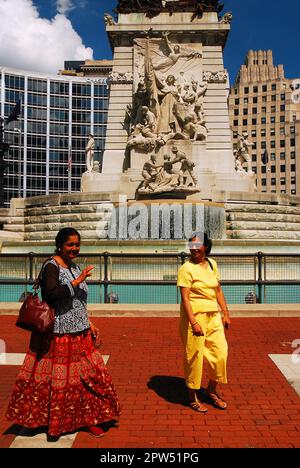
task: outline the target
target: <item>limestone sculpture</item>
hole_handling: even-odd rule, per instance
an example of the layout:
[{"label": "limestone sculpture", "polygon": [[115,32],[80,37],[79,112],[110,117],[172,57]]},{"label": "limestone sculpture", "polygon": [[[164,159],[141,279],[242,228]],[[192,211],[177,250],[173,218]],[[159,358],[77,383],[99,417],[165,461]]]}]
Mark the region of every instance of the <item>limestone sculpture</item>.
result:
[{"label": "limestone sculpture", "polygon": [[91,134],[89,134],[89,139],[85,150],[86,156],[86,162],[87,172],[91,173],[92,171],[93,173],[94,159],[95,141],[93,135]]},{"label": "limestone sculpture", "polygon": [[247,171],[249,175],[253,175],[252,166],[252,159],[249,153],[249,148],[253,147],[254,145],[255,144],[248,140],[248,133],[244,133],[243,135],[238,135],[238,141],[236,151],[234,152],[236,161],[235,166],[237,171],[240,172],[246,172],[243,168],[243,164],[247,162]]}]

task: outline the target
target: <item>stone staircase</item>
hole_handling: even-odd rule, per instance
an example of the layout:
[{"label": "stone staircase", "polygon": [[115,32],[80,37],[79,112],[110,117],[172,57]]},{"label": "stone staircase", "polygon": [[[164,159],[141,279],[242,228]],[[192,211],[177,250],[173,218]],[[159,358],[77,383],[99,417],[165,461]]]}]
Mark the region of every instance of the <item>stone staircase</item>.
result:
[{"label": "stone staircase", "polygon": [[300,206],[283,205],[273,204],[239,203],[228,203],[225,205],[226,211],[226,233],[227,239],[257,239],[280,240],[300,240]]}]

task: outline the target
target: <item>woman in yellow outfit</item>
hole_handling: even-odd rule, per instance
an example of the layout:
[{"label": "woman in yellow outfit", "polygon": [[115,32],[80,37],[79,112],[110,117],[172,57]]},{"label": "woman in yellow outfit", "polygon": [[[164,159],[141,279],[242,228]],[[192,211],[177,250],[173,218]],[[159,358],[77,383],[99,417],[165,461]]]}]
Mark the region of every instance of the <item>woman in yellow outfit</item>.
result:
[{"label": "woman in yellow outfit", "polygon": [[[227,304],[219,282],[219,274],[216,262],[212,259],[207,258],[211,250],[212,243],[206,234],[202,236],[197,234],[190,239],[190,246],[191,258],[179,269],[177,285],[181,292],[181,305],[180,334],[185,348],[184,365],[185,378],[189,393],[189,399],[191,408],[199,412],[207,412],[207,407],[198,399],[197,392],[201,387],[203,364],[204,358],[209,364],[209,383],[207,388],[203,393],[205,400],[220,409],[226,409],[228,404],[216,393],[217,383],[227,383],[226,363],[227,359],[227,344],[224,331],[224,326],[229,329],[230,321]],[[223,324],[220,312],[218,310],[218,304],[223,312]]]}]

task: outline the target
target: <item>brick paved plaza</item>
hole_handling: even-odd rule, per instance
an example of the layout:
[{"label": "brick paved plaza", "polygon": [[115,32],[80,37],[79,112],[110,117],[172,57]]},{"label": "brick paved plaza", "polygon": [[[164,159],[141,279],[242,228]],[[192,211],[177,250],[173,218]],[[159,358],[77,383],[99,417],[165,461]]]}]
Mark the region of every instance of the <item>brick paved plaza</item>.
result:
[{"label": "brick paved plaza", "polygon": [[[182,349],[178,334],[178,318],[99,317],[92,320],[100,328],[103,342],[102,353],[109,356],[108,365],[122,404],[122,414],[118,424],[110,428],[103,438],[97,440],[83,431],[66,439],[66,446],[104,448],[160,448],[265,447],[300,447],[300,399],[295,389],[286,379],[269,355],[291,355],[294,350],[291,345],[293,341],[300,338],[300,318],[233,318],[232,328],[226,333],[229,343],[229,386],[222,386],[222,393],[228,404],[228,410],[223,412],[210,406],[207,415],[195,413],[188,407],[182,374]],[[11,425],[4,417],[8,399],[20,365],[1,365],[0,366],[0,402],[0,446],[34,446],[36,438],[30,433],[21,439],[21,444],[17,444],[20,427]],[[1,338],[7,343],[6,353],[25,353],[30,334],[15,328],[15,316],[0,316]]]}]

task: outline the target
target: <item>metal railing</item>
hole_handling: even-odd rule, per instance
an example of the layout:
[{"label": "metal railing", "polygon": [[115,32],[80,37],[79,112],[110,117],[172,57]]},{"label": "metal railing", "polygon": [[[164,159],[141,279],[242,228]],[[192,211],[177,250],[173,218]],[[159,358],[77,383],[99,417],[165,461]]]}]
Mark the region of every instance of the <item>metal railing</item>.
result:
[{"label": "metal railing", "polygon": [[[99,254],[83,254],[78,257],[77,263],[83,268],[90,264],[94,265],[93,278],[88,283],[90,287],[90,302],[99,303],[117,302],[122,303],[179,303],[180,299],[176,282],[178,270],[188,257],[187,253],[153,253],[149,254],[139,253],[113,253],[106,252]],[[217,254],[212,256],[217,262],[221,277],[221,283],[229,303],[243,303],[247,302],[268,303],[300,303],[300,254],[266,254],[262,252],[254,254]],[[18,301],[23,292],[32,286],[45,259],[52,255],[32,253],[28,254],[0,254],[0,302],[14,302]]]}]

